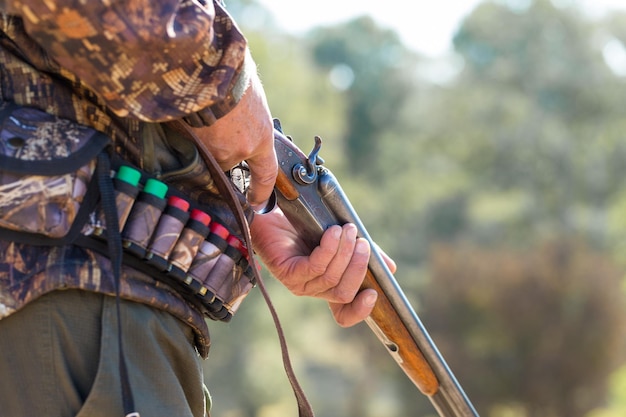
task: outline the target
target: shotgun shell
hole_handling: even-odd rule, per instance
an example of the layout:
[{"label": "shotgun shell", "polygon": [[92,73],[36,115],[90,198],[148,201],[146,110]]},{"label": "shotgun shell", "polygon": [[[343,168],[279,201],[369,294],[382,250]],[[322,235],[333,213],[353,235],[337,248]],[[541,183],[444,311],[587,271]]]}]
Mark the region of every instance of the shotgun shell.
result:
[{"label": "shotgun shell", "polygon": [[[202,243],[210,232],[209,225],[211,221],[211,217],[206,213],[200,210],[194,209],[190,213],[190,218],[183,230],[170,255],[169,260],[171,269],[169,273],[184,283],[187,272]],[[198,281],[197,286],[194,282],[193,289],[197,292],[200,288],[200,284]]]},{"label": "shotgun shell", "polygon": [[180,236],[183,229],[190,216],[189,211],[190,203],[181,198],[174,196],[170,196],[166,207],[160,219],[148,248],[148,252],[146,256],[147,262],[162,272],[169,269],[168,258]]},{"label": "shotgun shell", "polygon": [[166,184],[152,178],[147,180],[143,190],[140,192],[138,197],[133,206],[122,234],[123,244],[127,251],[140,258],[144,258],[146,254],[146,250],[163,211],[167,203],[165,197],[168,188]]}]

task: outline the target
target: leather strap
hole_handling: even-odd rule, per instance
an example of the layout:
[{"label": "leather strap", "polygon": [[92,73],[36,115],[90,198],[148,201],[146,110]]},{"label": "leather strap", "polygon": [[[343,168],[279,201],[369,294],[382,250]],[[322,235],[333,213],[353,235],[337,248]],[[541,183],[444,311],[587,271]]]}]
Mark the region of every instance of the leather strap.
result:
[{"label": "leather strap", "polygon": [[[225,198],[236,217],[242,233],[246,246],[251,249],[252,245],[249,224],[239,200],[230,181],[206,146],[184,122],[174,121],[167,124],[175,130],[188,137],[195,143],[221,194]],[[278,316],[257,266],[255,258],[252,254],[249,261],[257,283],[272,317],[277,333],[281,349],[283,364],[285,371],[297,401],[299,412],[299,417],[314,417],[314,412],[296,376],[292,366],[284,333]]]}]

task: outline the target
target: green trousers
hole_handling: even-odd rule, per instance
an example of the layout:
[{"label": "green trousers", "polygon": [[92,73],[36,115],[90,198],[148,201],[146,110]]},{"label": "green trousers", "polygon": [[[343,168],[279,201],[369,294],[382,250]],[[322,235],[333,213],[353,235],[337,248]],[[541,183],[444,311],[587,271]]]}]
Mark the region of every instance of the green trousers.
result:
[{"label": "green trousers", "polygon": [[[0,321],[0,416],[15,417],[123,417],[118,359],[118,337],[115,298],[98,294],[75,290],[52,292],[29,304],[22,310]],[[203,383],[201,360],[193,346],[193,334],[191,328],[169,314],[144,305],[121,300],[121,309],[124,349],[136,411],[143,417],[207,417],[207,395]]]}]

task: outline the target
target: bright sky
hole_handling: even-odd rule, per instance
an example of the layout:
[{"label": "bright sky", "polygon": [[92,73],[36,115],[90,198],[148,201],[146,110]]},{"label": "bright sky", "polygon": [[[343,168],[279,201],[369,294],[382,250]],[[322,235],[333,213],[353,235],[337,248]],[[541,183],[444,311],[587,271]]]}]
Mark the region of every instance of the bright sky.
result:
[{"label": "bright sky", "polygon": [[[337,23],[368,13],[383,26],[395,30],[407,46],[427,55],[438,56],[449,50],[451,38],[460,22],[482,0],[442,0],[438,1],[410,0],[325,0],[307,1],[289,0],[258,0],[271,11],[283,30],[294,33],[302,33],[315,26]],[[608,9],[626,9],[626,0],[552,0],[556,5],[577,3],[583,6],[585,11],[593,15],[599,15]],[[499,0],[521,5],[528,4],[530,0]]]}]

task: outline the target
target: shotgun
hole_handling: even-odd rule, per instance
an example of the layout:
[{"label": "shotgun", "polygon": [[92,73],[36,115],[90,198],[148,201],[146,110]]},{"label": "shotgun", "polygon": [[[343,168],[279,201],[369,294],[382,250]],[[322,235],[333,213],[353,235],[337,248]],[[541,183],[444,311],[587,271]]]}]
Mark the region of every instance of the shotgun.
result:
[{"label": "shotgun", "polygon": [[[440,417],[478,417],[477,413],[416,314],[378,251],[372,250],[366,277],[361,288],[374,288],[379,295],[376,305],[366,322],[373,332],[407,376],[423,394],[428,397]],[[376,247],[335,177],[324,165],[324,160],[319,156],[322,140],[315,136],[315,146],[308,156],[297,147],[290,137],[284,135],[279,120],[274,120],[274,140],[279,166],[278,176],[275,187],[277,204],[311,249],[317,246],[324,231],[331,225],[351,223],[356,225],[359,236],[368,240],[372,248]]]}]

